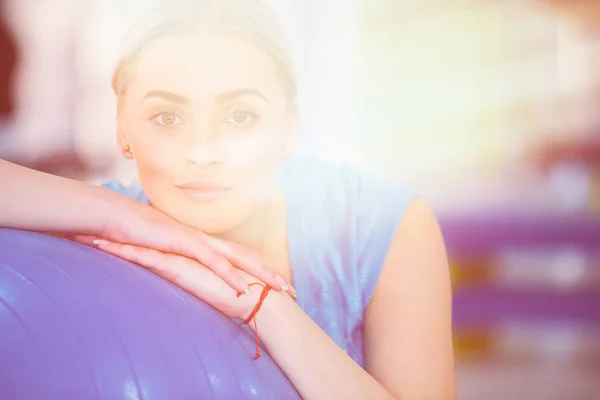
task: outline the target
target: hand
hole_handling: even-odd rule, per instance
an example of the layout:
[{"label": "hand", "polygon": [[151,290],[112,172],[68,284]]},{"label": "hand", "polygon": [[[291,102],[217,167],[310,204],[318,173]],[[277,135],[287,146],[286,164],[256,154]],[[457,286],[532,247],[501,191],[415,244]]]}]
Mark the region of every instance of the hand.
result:
[{"label": "hand", "polygon": [[[189,258],[177,255],[163,253],[153,249],[102,241],[96,246],[101,250],[137,264],[173,283],[204,301],[228,317],[244,320],[250,315],[257,303],[262,289],[258,286],[252,285],[248,295],[238,296],[237,291],[233,289],[222,280],[215,273],[196,261]],[[257,279],[243,272],[237,271],[250,283],[262,283]]]},{"label": "hand", "polygon": [[148,250],[153,249],[163,253],[181,256],[178,262],[182,262],[183,256],[198,262],[186,265],[201,265],[211,270],[234,289],[230,292],[248,292],[249,288],[248,284],[239,273],[243,271],[261,280],[276,290],[287,290],[289,286],[284,279],[273,271],[270,265],[255,252],[233,243],[227,242],[213,238],[197,230],[180,223],[155,209],[138,203],[129,204],[120,211],[116,211],[107,222],[103,228],[100,237],[76,235],[72,239],[87,244],[93,244],[100,248],[104,248],[102,240],[120,244],[137,246]]},{"label": "hand", "polygon": [[[0,196],[0,226],[4,227],[67,235],[75,240],[91,244],[94,239],[104,239],[115,242],[155,249],[167,253],[182,255],[196,260],[213,271],[236,290],[246,291],[249,287],[239,274],[238,269],[257,277],[277,290],[281,290],[286,281],[275,274],[267,263],[254,252],[237,245],[217,240],[174,220],[158,211],[110,190],[86,183],[74,181],[25,168],[0,160],[0,186],[4,195]],[[73,234],[94,236],[73,236]]]}]

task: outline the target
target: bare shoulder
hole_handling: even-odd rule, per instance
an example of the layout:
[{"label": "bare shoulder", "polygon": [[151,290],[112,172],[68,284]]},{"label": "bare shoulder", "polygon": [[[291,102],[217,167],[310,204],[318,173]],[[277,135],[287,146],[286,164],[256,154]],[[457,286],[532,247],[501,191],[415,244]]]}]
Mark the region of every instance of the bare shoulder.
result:
[{"label": "bare shoulder", "polygon": [[389,258],[406,256],[413,257],[422,258],[422,261],[436,259],[438,263],[446,264],[446,254],[442,232],[437,217],[434,212],[425,201],[420,198],[416,197],[409,206],[402,220],[399,225],[391,246],[386,264],[389,265],[397,264]]},{"label": "bare shoulder", "polygon": [[423,200],[415,198],[409,206],[394,236],[366,316],[365,327],[365,357],[367,370],[399,398],[415,398],[450,399],[455,397],[451,319],[451,286],[450,273],[442,234],[436,215]]}]

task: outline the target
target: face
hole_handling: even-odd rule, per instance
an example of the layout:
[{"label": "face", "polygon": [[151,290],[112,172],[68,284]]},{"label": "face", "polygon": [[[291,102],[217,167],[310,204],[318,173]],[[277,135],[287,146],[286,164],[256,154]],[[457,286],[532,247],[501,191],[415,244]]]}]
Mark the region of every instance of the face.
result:
[{"label": "face", "polygon": [[147,196],[154,207],[180,221],[208,233],[216,234],[231,230],[269,203],[277,189],[277,175],[283,154],[289,154],[294,144],[297,128],[295,113],[291,112],[278,65],[260,47],[232,33],[213,31],[184,35],[164,36],[147,44],[134,62],[125,95],[121,100],[119,116],[119,140],[122,147],[130,146],[138,167],[140,180]]}]

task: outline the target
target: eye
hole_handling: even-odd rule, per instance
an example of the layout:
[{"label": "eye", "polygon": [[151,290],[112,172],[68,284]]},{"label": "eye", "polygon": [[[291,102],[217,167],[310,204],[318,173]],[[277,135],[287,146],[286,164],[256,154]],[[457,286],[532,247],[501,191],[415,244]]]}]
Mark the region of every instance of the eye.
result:
[{"label": "eye", "polygon": [[254,123],[258,117],[254,114],[250,112],[243,110],[237,110],[227,116],[227,118],[223,121],[228,124],[239,125],[250,125]]},{"label": "eye", "polygon": [[183,121],[176,112],[170,111],[168,112],[161,112],[153,116],[153,121],[158,124],[162,126],[166,126],[167,127],[181,124]]}]

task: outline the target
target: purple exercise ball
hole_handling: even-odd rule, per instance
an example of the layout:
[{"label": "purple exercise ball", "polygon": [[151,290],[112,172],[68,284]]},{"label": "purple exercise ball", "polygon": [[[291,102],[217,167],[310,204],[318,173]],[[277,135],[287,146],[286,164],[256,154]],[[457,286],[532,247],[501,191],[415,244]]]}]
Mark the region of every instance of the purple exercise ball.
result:
[{"label": "purple exercise ball", "polygon": [[140,267],[95,249],[53,236],[9,229],[0,229],[0,399],[30,400],[35,399],[146,399],[300,399],[297,391],[264,349],[259,360],[254,360],[254,338],[235,322],[188,293]]}]

